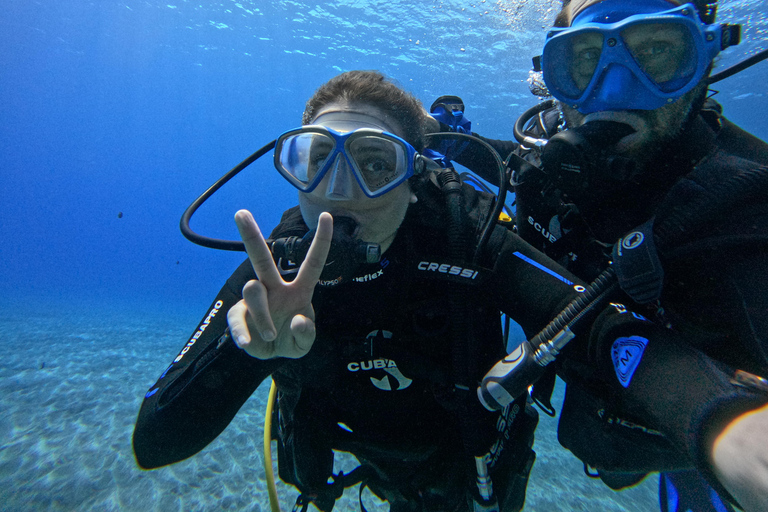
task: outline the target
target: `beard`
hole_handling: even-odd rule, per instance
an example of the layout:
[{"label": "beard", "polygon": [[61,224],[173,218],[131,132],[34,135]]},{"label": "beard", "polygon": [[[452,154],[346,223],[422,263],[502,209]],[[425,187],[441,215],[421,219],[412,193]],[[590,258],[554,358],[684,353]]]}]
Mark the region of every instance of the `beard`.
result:
[{"label": "beard", "polygon": [[614,149],[615,154],[634,160],[639,168],[646,168],[662,154],[666,152],[697,114],[703,99],[707,87],[706,83],[701,83],[672,103],[655,110],[633,110],[609,112],[602,112],[586,115],[564,104],[559,104],[568,128],[579,127],[593,119],[608,119],[632,125],[637,131],[617,144]]},{"label": "beard", "polygon": [[631,175],[616,181],[595,182],[595,187],[580,196],[569,196],[570,200],[575,204],[595,237],[606,243],[612,243],[629,229],[647,220],[674,182],[690,170],[690,150],[696,147],[696,130],[691,130],[702,106],[707,85],[701,83],[676,101],[661,108],[650,111],[636,110],[601,112],[586,115],[561,104],[567,128],[572,129],[600,120],[618,122],[632,126],[637,131],[622,138],[615,144],[606,148],[607,154],[631,160],[634,164]]}]

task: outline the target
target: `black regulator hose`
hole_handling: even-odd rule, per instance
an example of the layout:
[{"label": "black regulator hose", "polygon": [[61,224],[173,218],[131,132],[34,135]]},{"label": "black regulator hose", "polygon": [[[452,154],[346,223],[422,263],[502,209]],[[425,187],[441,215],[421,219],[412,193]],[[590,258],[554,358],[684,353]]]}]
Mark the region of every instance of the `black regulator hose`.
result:
[{"label": "black regulator hose", "polygon": [[[446,220],[448,231],[449,249],[448,254],[453,261],[461,261],[465,258],[464,251],[467,246],[464,214],[465,206],[461,182],[458,174],[453,168],[446,168],[436,176],[442,191],[447,211]],[[470,367],[473,359],[468,352],[465,336],[470,335],[467,326],[470,319],[462,313],[462,305],[456,293],[450,293],[448,299],[450,313],[455,323],[452,335],[453,380],[456,385],[469,389],[469,376],[473,374]]]},{"label": "black regulator hose", "polygon": [[583,292],[566,306],[555,318],[530,341],[535,347],[550,340],[566,327],[571,328],[603,302],[606,297],[618,287],[614,267],[608,267],[591,283],[587,286]]},{"label": "black regulator hose", "polygon": [[[337,284],[350,279],[361,265],[380,261],[381,253],[379,244],[370,243],[352,238],[357,225],[353,219],[337,215],[333,222],[333,237],[327,260],[320,278],[327,285]],[[259,158],[274,148],[276,141],[272,141],[255,152],[224,175],[195,200],[186,210],[182,216],[180,226],[183,235],[195,244],[215,249],[246,252],[243,242],[210,238],[194,232],[189,225],[192,216],[202,204],[225,184]],[[276,258],[282,258],[298,263],[304,260],[317,230],[311,230],[302,237],[290,237],[265,240]]]},{"label": "black regulator hose", "polygon": [[426,134],[425,137],[438,137],[450,139],[466,140],[472,142],[476,142],[486,149],[492,156],[497,165],[499,173],[499,189],[496,202],[482,230],[473,258],[473,264],[477,264],[484,248],[490,237],[497,220],[505,206],[505,201],[508,190],[508,181],[506,177],[506,169],[503,161],[499,154],[490,144],[475,136],[467,134],[438,132],[440,133],[434,133]]},{"label": "black regulator hose", "polygon": [[756,54],[743,60],[732,66],[709,77],[708,82],[710,84],[716,83],[733,75],[759,62],[768,58],[768,49],[764,49]]},{"label": "black regulator hose", "polygon": [[243,242],[218,239],[207,237],[194,232],[189,225],[192,216],[202,204],[231,179],[266,153],[274,148],[277,141],[273,140],[248,157],[228,172],[218,180],[202,194],[189,206],[181,217],[180,228],[183,235],[192,242],[198,245],[215,249],[246,252]]},{"label": "black regulator hose", "polygon": [[581,320],[599,312],[598,308],[617,290],[618,284],[613,267],[607,267],[579,296],[574,299],[543,329],[529,341],[524,341],[512,352],[498,363],[486,374],[477,390],[478,398],[485,408],[492,411],[500,409],[510,404],[517,398],[527,393],[528,387],[535,383],[544,373],[546,366],[553,361],[559,353],[575,335],[572,330]]},{"label": "black regulator hose", "polygon": [[514,125],[513,130],[514,137],[519,143],[527,148],[544,145],[548,141],[545,139],[539,139],[525,135],[525,125],[534,117],[547,110],[556,106],[556,100],[550,99],[539,103],[525,111],[517,120]]}]

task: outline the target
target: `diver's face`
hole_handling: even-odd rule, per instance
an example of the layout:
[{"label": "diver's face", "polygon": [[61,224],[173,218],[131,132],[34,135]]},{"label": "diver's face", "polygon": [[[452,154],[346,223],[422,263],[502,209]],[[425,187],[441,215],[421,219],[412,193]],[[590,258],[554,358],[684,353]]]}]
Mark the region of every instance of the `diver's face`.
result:
[{"label": "diver's face", "polygon": [[[642,164],[652,159],[665,142],[671,140],[679,134],[692,111],[693,103],[706,86],[703,82],[673,102],[655,110],[607,110],[584,114],[562,103],[561,107],[568,126],[574,128],[594,120],[607,120],[627,124],[634,128],[635,132],[621,139],[614,147],[614,152],[633,159]],[[650,32],[641,28],[631,29],[625,33],[625,44],[631,48],[638,48],[638,58],[642,66],[660,82],[669,78],[665,75],[672,73],[679,63],[680,34],[675,33],[675,27],[665,27],[665,30],[654,30]],[[573,19],[586,8],[600,2],[589,0],[573,0],[570,7]],[[590,79],[595,68],[585,71],[586,81]],[[670,8],[680,4],[676,1],[669,1]],[[593,45],[599,48],[600,44]]]},{"label": "diver's face", "polygon": [[677,136],[681,131],[692,110],[694,101],[706,86],[702,83],[672,103],[655,110],[616,110],[595,112],[585,115],[566,105],[560,104],[568,127],[574,128],[591,121],[606,120],[618,122],[630,125],[636,131],[620,140],[613,149],[615,153],[634,159],[639,163],[645,163],[652,159],[663,144]]},{"label": "diver's face", "polygon": [[[329,170],[317,187],[311,193],[299,192],[299,204],[304,220],[311,229],[316,228],[319,214],[325,211],[334,216],[344,216],[352,218],[359,225],[353,237],[357,239],[380,244],[382,252],[388,248],[404,218],[410,203],[417,201],[407,181],[380,196],[372,198],[366,196],[348,166],[340,158],[340,165]],[[337,102],[319,109],[311,123],[342,132],[347,132],[362,128],[371,128],[386,131],[400,137],[404,137],[404,130],[379,109],[370,105],[344,102]]]}]

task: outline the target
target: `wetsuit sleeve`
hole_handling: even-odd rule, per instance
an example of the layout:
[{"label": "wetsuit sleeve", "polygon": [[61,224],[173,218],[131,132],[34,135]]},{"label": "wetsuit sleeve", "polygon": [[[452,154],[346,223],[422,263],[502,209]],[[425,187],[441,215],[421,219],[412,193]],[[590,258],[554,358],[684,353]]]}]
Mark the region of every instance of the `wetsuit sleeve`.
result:
[{"label": "wetsuit sleeve", "polygon": [[737,305],[735,310],[731,313],[736,322],[739,339],[743,340],[748,356],[752,361],[752,365],[742,369],[759,374],[768,379],[768,253],[758,249],[748,256],[744,255],[738,262],[734,263],[728,273],[724,287],[728,289],[727,293],[732,297],[730,302]]},{"label": "wetsuit sleeve", "polygon": [[505,228],[497,228],[497,232],[504,231],[504,240],[495,259],[492,277],[488,282],[488,286],[501,310],[521,326],[529,339],[545,326],[572,300],[578,295],[574,287],[583,284],[583,282],[516,235]]},{"label": "wetsuit sleeve", "polygon": [[[650,322],[625,322],[628,312],[612,316],[602,315],[594,324],[589,345],[589,357],[599,377],[610,389],[612,403],[642,419],[653,428],[663,433],[676,445],[684,450],[692,461],[722,495],[728,496],[711,471],[711,452],[715,439],[732,420],[744,413],[765,406],[768,396],[753,389],[734,384],[731,379],[733,370],[713,360],[694,348],[675,332]],[[613,307],[624,310],[618,304]]]},{"label": "wetsuit sleeve", "polygon": [[200,451],[223,431],[243,404],[264,379],[286,360],[261,360],[250,357],[235,345],[228,333],[226,313],[240,298],[243,284],[254,275],[247,259],[221,290],[204,317],[180,352],[146,394],[139,413],[133,436],[133,449],[139,466],[146,469],[156,468],[182,460]]},{"label": "wetsuit sleeve", "polygon": [[[714,439],[730,421],[745,412],[764,405],[767,397],[731,383],[728,369],[692,347],[678,333],[649,321],[616,303],[610,303],[574,327],[575,338],[562,352],[560,359],[582,361],[593,369],[593,377],[600,379],[615,405],[646,422],[648,426],[662,432],[677,446],[684,450],[699,468],[708,472],[710,450]],[[501,299],[501,309],[522,326],[529,339],[543,327],[576,295],[572,287],[582,283],[514,235],[510,235],[504,244],[497,259],[491,286]],[[766,296],[752,292],[748,308],[756,311],[765,306]],[[753,324],[759,326],[766,322],[760,321]]]},{"label": "wetsuit sleeve", "polygon": [[[456,162],[467,168],[482,178],[495,186],[499,187],[499,173],[497,163],[490,153],[483,147],[479,144],[475,143],[467,146],[456,158]],[[473,133],[473,135],[486,142],[497,151],[503,160],[519,146],[516,142],[489,139]]]}]

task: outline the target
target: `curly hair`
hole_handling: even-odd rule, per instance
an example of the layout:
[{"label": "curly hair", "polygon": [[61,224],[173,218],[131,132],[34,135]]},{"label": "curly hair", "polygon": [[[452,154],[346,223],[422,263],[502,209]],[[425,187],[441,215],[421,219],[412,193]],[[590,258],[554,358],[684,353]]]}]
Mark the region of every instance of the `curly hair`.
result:
[{"label": "curly hair", "polygon": [[424,149],[424,137],[427,127],[426,111],[420,101],[413,95],[405,91],[378,71],[362,71],[358,70],[343,73],[333,78],[321,86],[307,102],[302,119],[303,124],[311,124],[317,111],[329,104],[340,101],[372,105],[385,113],[385,119],[392,119],[404,129],[404,137],[418,152]]}]

